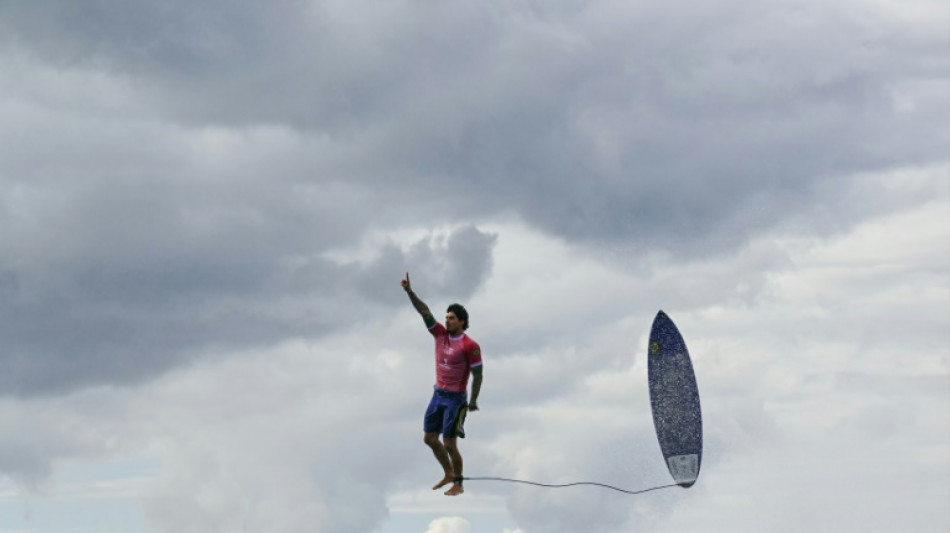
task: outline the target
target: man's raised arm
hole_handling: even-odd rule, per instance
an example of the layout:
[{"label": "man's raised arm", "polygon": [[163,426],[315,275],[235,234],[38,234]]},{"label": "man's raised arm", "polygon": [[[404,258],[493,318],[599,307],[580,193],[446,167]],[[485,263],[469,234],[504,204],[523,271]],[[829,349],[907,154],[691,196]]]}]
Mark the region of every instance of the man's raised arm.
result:
[{"label": "man's raised arm", "polygon": [[423,318],[427,328],[431,328],[436,322],[427,305],[418,298],[416,294],[412,290],[409,275],[407,271],[405,279],[400,282],[402,286],[408,295],[413,306]]}]

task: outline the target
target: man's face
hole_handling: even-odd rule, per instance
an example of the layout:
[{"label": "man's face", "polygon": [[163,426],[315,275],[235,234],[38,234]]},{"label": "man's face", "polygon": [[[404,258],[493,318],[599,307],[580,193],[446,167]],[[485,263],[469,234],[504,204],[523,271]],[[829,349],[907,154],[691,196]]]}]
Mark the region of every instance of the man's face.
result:
[{"label": "man's face", "polygon": [[459,320],[453,312],[447,312],[445,319],[445,325],[446,329],[450,334],[455,335],[460,335],[463,331],[462,326],[463,322]]}]

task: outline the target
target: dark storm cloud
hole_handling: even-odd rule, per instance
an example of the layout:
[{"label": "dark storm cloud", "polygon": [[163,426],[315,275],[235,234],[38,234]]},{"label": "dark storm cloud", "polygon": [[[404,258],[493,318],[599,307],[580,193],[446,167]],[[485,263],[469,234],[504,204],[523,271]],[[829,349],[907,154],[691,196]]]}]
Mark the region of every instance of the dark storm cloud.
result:
[{"label": "dark storm cloud", "polygon": [[[421,25],[428,21],[437,26],[443,12],[459,26],[465,23],[454,10],[426,5],[421,18],[402,7],[354,3],[349,5],[297,0],[280,0],[267,5],[251,3],[208,2],[199,6],[186,2],[95,2],[83,5],[56,1],[43,5],[27,2],[9,2],[0,7],[0,24],[10,48],[56,64],[104,70],[139,81],[142,95],[180,122],[239,125],[253,123],[286,123],[312,130],[352,131],[378,120],[388,106],[399,105],[413,88],[407,85],[417,74],[411,60],[450,36],[437,32],[433,40]],[[437,64],[453,64],[457,58],[442,56]]]},{"label": "dark storm cloud", "polygon": [[448,235],[443,242],[418,242],[407,253],[392,245],[371,261],[340,263],[321,257],[324,249],[345,243],[360,231],[356,215],[347,229],[349,217],[327,204],[345,201],[349,193],[329,185],[312,194],[296,186],[275,184],[255,192],[234,193],[241,184],[173,183],[171,194],[156,186],[131,185],[106,180],[84,193],[74,187],[65,206],[46,200],[43,191],[33,191],[28,215],[15,213],[22,196],[7,195],[3,212],[7,233],[0,241],[6,256],[0,263],[0,333],[5,343],[0,393],[54,392],[81,385],[105,382],[133,382],[156,374],[205,349],[261,346],[287,338],[310,338],[344,327],[366,312],[397,304],[399,276],[414,266],[436,274],[434,293],[445,289],[454,275],[453,289],[462,296],[470,294],[484,280],[491,265],[492,238],[469,226]]},{"label": "dark storm cloud", "polygon": [[849,4],[753,5],[741,1],[692,6],[689,18],[672,7],[594,3],[425,4],[373,5],[355,2],[345,9],[326,2],[284,1],[264,4],[127,3],[7,2],[3,14],[9,41],[50,61],[104,68],[137,81],[146,97],[167,115],[187,124],[283,124],[348,140],[353,154],[346,167],[351,178],[381,187],[436,187],[463,192],[467,199],[459,205],[468,214],[512,209],[548,232],[584,241],[617,241],[703,253],[734,248],[759,229],[772,226],[790,214],[838,201],[816,194],[817,184],[866,170],[934,162],[945,157],[947,101],[933,90],[948,80],[939,34],[912,31],[881,11],[857,12]]},{"label": "dark storm cloud", "polygon": [[[114,3],[6,2],[6,32],[17,45],[55,61],[107,68],[140,81],[156,103],[181,121],[225,124],[278,123],[340,135],[376,130],[381,153],[350,169],[375,182],[379,165],[406,179],[450,181],[500,208],[513,208],[552,232],[584,239],[674,237],[688,245],[711,238],[714,245],[734,245],[752,229],[815,201],[811,184],[816,180],[865,169],[938,158],[946,112],[936,102],[903,117],[895,108],[893,95],[911,83],[947,74],[939,65],[940,42],[877,29],[840,7],[802,6],[796,10],[728,2],[685,19],[672,9],[595,3],[583,8],[566,2],[541,9],[528,3],[481,7],[406,4],[370,14],[318,2],[285,1],[267,4]],[[796,37],[802,29],[810,32],[806,43]],[[921,127],[918,118],[937,113]]]}]

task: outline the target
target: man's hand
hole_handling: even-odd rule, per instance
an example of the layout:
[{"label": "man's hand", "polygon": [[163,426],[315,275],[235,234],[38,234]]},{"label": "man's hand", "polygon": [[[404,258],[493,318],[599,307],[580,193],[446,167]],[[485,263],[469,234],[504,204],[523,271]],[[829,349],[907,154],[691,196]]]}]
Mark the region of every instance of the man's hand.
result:
[{"label": "man's hand", "polygon": [[470,412],[473,411],[477,411],[480,409],[479,408],[476,402],[470,402],[469,405],[468,409]]},{"label": "man's hand", "polygon": [[409,273],[407,271],[405,279],[402,280],[401,283],[402,286],[406,292],[411,292],[411,285],[409,277]]}]

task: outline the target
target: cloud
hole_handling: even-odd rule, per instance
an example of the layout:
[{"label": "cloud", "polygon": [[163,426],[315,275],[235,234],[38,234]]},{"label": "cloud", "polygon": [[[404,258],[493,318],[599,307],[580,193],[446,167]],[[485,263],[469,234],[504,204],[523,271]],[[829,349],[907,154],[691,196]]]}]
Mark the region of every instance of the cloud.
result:
[{"label": "cloud", "polygon": [[50,417],[37,416],[36,410],[15,402],[3,401],[0,405],[0,427],[8,437],[0,446],[0,473],[25,487],[35,488],[49,476],[52,468],[51,463],[54,458],[72,454],[76,452],[73,440],[56,416]]},{"label": "cloud", "polygon": [[457,517],[445,517],[434,520],[430,523],[425,533],[469,533],[471,530],[471,523],[464,518],[455,516]]},{"label": "cloud", "polygon": [[143,388],[130,407],[135,415],[134,427],[159,454],[161,470],[141,502],[151,524],[163,531],[192,531],[258,529],[288,533],[307,528],[325,532],[371,531],[386,517],[385,494],[417,463],[415,450],[421,451],[421,439],[396,437],[409,434],[406,420],[413,398],[407,385],[416,382],[404,374],[412,368],[398,352],[384,351],[358,333],[341,334],[336,341],[291,342],[266,350],[255,350],[227,360],[209,360],[186,371],[173,373]]},{"label": "cloud", "polygon": [[860,171],[941,160],[947,107],[928,73],[940,54],[939,33],[910,31],[886,4],[863,10],[849,3],[810,3],[789,10],[774,2],[751,9],[740,1],[694,11],[688,19],[669,9],[601,1],[579,7],[564,3],[533,11],[519,4],[427,7],[423,16],[412,3],[387,8],[387,16],[361,17],[355,9],[284,1],[262,11],[257,7],[204,9],[127,5],[82,18],[91,23],[75,24],[69,3],[7,6],[8,30],[18,47],[53,61],[111,72],[142,82],[139,90],[165,113],[188,125],[236,128],[283,125],[330,144],[333,172],[386,195],[409,189],[446,197],[423,210],[461,219],[514,210],[532,224],[571,240],[638,243],[693,254],[738,249],[757,229],[771,227],[799,210],[825,203],[818,188]]},{"label": "cloud", "polygon": [[0,399],[0,429],[6,437],[0,444],[0,482],[11,481],[13,487],[24,495],[49,494],[58,467],[67,462],[78,459],[100,460],[104,457],[122,456],[131,450],[140,451],[142,442],[137,431],[132,431],[124,417],[127,413],[126,406],[134,396],[129,390],[103,388],[91,388],[74,394],[53,398],[31,399],[6,396]]}]

